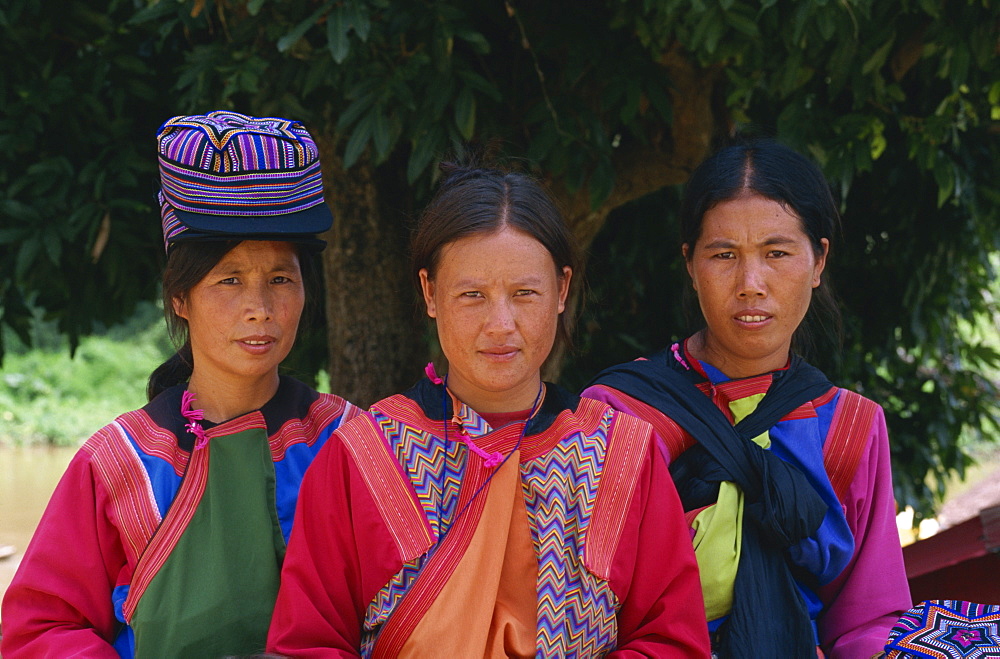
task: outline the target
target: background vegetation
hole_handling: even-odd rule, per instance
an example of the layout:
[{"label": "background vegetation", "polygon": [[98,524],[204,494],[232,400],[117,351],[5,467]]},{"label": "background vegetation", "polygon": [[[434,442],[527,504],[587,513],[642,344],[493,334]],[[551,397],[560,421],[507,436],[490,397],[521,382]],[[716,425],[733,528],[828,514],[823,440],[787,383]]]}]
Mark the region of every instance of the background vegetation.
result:
[{"label": "background vegetation", "polygon": [[499,139],[511,161],[544,179],[562,203],[574,232],[588,252],[592,286],[577,334],[578,354],[555,356],[547,374],[574,386],[599,367],[655,348],[687,331],[678,309],[681,290],[673,216],[678,186],[711,148],[736,134],[760,133],[777,137],[818,160],[842,203],[845,233],[830,270],[844,301],[848,338],[842,352],[826,346],[813,357],[836,380],[886,404],[893,441],[898,497],[927,509],[936,483],[969,463],[959,437],[996,433],[997,390],[985,373],[998,364],[996,348],[961,330],[963,322],[992,322],[997,305],[988,292],[1000,239],[1000,58],[998,52],[1000,6],[989,0],[630,0],[466,3],[455,0],[65,0],[57,12],[32,0],[5,0],[0,6],[0,58],[16,63],[0,73],[0,324],[28,345],[35,308],[76,346],[95,329],[128,318],[141,300],[154,299],[162,255],[156,218],[153,134],[167,116],[222,108],[303,119],[321,143],[328,196],[337,218],[325,257],[325,341],[306,341],[294,368],[311,373],[326,364],[333,390],[363,404],[411,383],[431,350],[404,271],[407,228],[436,180],[435,160],[470,139]]}]

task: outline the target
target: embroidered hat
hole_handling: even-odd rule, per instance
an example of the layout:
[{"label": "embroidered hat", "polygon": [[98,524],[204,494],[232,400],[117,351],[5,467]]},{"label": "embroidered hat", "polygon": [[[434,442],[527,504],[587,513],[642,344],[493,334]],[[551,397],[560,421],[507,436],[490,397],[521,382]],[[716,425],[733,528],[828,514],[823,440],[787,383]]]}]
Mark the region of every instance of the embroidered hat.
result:
[{"label": "embroidered hat", "polygon": [[1000,604],[979,604],[956,600],[925,600],[906,612],[892,628],[885,649],[885,656],[890,659],[948,659],[955,658],[970,659],[982,657],[1000,657]]},{"label": "embroidered hat", "polygon": [[205,115],[177,116],[166,121],[156,133],[161,187],[159,195],[165,247],[179,241],[233,239],[266,239],[325,244],[315,236],[331,227],[332,215],[324,200],[318,149],[308,131],[297,121],[270,117],[259,118],[228,111],[216,111]]}]

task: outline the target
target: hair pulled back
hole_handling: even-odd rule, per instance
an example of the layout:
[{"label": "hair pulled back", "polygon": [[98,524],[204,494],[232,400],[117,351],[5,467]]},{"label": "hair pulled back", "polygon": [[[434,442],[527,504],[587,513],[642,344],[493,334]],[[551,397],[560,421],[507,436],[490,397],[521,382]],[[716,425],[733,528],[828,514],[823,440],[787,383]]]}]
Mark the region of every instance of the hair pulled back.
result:
[{"label": "hair pulled back", "polygon": [[[411,242],[411,275],[416,286],[420,288],[419,271],[425,267],[431,280],[436,274],[442,249],[447,245],[463,238],[479,234],[488,235],[509,227],[535,238],[551,254],[558,279],[562,279],[564,266],[577,272],[578,258],[576,244],[559,209],[549,194],[536,179],[525,174],[471,162],[467,164],[443,162],[439,166],[444,175],[435,195],[419,217]],[[570,338],[565,314],[560,314],[556,340],[568,343]]]},{"label": "hair pulled back", "polygon": [[[681,242],[693,248],[701,234],[705,213],[718,204],[748,195],[757,195],[775,201],[798,217],[817,257],[823,254],[822,238],[826,238],[832,246],[840,232],[840,216],[828,184],[817,166],[801,154],[773,140],[757,139],[727,146],[714,153],[695,170],[686,186],[680,209]],[[793,336],[792,349],[808,358],[816,351],[819,335],[839,349],[842,336],[840,312],[830,284],[827,270],[816,288],[807,314]],[[700,318],[700,310],[690,289],[685,289],[685,307],[689,318]],[[694,251],[689,249],[688,260]]]},{"label": "hair pulled back", "polygon": [[[180,242],[171,246],[162,278],[162,300],[168,334],[175,346],[180,346],[174,354],[152,372],[147,383],[147,399],[151,400],[168,388],[189,381],[193,371],[193,357],[187,320],[177,315],[173,305],[173,299],[183,299],[226,255],[240,244],[241,240],[203,241]],[[306,298],[304,316],[309,313],[316,279],[313,251],[294,242],[297,250]]]}]

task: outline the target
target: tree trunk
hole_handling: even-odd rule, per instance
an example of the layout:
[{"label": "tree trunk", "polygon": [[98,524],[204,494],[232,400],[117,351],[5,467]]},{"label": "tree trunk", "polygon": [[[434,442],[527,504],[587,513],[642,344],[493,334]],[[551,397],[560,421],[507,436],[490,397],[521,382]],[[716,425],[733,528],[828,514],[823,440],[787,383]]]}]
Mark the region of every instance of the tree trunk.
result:
[{"label": "tree trunk", "polygon": [[395,174],[401,171],[392,161],[377,169],[364,159],[346,172],[335,150],[335,141],[327,139],[320,143],[327,198],[334,215],[333,228],[323,237],[329,242],[323,257],[331,391],[365,408],[382,398],[406,389],[418,379],[427,350],[423,340],[425,325],[418,320],[415,293],[408,277],[408,230],[412,213],[412,197],[404,178]]}]

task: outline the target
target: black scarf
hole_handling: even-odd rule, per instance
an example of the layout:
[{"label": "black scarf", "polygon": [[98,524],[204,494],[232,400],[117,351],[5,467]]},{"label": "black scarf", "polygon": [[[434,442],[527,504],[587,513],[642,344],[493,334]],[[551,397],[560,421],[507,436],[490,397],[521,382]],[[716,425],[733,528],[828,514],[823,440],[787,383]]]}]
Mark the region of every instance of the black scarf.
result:
[{"label": "black scarf", "polygon": [[646,360],[622,364],[605,370],[590,383],[614,388],[658,409],[696,439],[697,444],[672,461],[670,469],[686,512],[716,502],[721,481],[737,483],[745,495],[743,534],[731,614],[719,630],[716,649],[723,658],[815,656],[815,638],[805,603],[794,581],[785,551],[817,530],[827,512],[827,505],[799,469],[751,441],[797,407],[824,394],[833,386],[820,371],[794,355],[787,370],[775,372],[768,391],[754,412],[733,427],[727,418],[695,384],[702,376],[694,371],[685,371],[665,349]]}]

